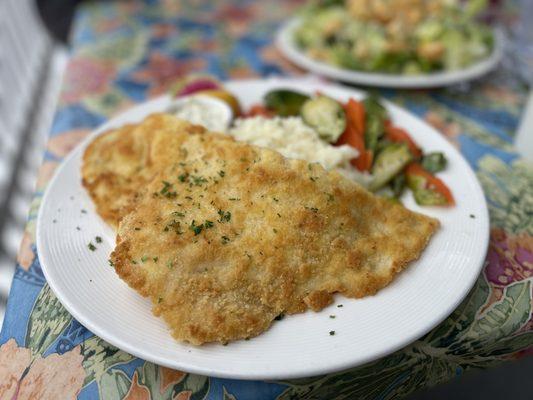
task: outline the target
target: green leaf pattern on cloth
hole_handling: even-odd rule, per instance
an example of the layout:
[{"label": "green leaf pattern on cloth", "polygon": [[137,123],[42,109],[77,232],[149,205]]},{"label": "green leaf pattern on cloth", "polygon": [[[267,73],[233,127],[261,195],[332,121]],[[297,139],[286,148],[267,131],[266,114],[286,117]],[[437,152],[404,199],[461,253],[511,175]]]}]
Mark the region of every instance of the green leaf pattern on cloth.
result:
[{"label": "green leaf pattern on cloth", "polygon": [[135,357],[109,344],[95,335],[84,342],[82,348],[82,353],[84,357],[83,364],[87,374],[84,384],[85,386],[95,380],[101,384],[102,377],[106,374],[109,369],[117,365],[127,363],[135,359]]},{"label": "green leaf pattern on cloth", "polygon": [[460,337],[464,340],[482,338],[487,341],[493,341],[508,336],[517,331],[527,322],[530,316],[531,308],[531,281],[522,281],[506,288],[502,300],[492,305],[489,309],[482,313],[480,317],[473,322],[469,327]]},{"label": "green leaf pattern on cloth", "polygon": [[522,159],[515,161],[509,166],[494,156],[489,155],[482,158],[479,163],[478,178],[482,184],[487,198],[491,219],[491,224],[503,228],[508,231],[514,233],[524,232],[533,236],[533,163]]},{"label": "green leaf pattern on cloth", "polygon": [[31,349],[33,355],[44,353],[53,342],[60,336],[63,331],[72,320],[72,316],[67,312],[53,293],[47,283],[41,291],[37,299],[31,312],[25,342],[27,347]]},{"label": "green leaf pattern on cloth", "polygon": [[124,399],[126,395],[129,391],[131,386],[131,381],[128,377],[123,371],[115,369],[109,369],[102,375],[101,375],[98,386],[99,390],[99,395],[101,399],[112,400],[120,400]]}]

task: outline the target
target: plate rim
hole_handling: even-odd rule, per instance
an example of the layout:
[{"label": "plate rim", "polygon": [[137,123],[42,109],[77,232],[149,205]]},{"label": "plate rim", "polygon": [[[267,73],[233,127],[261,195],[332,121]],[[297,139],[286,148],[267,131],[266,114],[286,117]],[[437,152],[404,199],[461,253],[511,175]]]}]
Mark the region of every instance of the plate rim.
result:
[{"label": "plate rim", "polygon": [[[145,352],[122,340],[115,334],[107,329],[91,322],[90,316],[77,311],[76,306],[63,296],[55,280],[51,277],[47,265],[52,263],[46,260],[45,242],[43,244],[42,226],[45,222],[42,217],[47,199],[55,182],[61,174],[62,170],[67,167],[67,162],[83,151],[89,142],[104,131],[111,128],[119,118],[129,113],[134,113],[136,109],[143,109],[149,104],[155,104],[169,99],[170,95],[162,95],[137,104],[117,114],[92,130],[63,160],[48,183],[40,201],[36,224],[36,247],[41,267],[47,283],[55,295],[71,316],[79,322],[95,335],[122,350],[141,359],[173,369],[177,369],[190,373],[220,378],[250,380],[271,380],[294,379],[333,373],[363,365],[384,357],[412,343],[432,330],[448,317],[461,303],[466,297],[478,279],[485,261],[489,243],[490,227],[488,209],[485,195],[475,173],[461,153],[449,143],[449,150],[456,153],[476,183],[476,191],[481,195],[482,203],[479,209],[484,211],[484,215],[479,217],[483,224],[482,229],[485,233],[479,248],[483,250],[478,262],[470,264],[475,272],[471,276],[469,281],[463,286],[463,290],[433,322],[424,326],[424,329],[417,328],[415,333],[404,337],[393,346],[384,347],[382,351],[376,352],[357,362],[346,362],[326,369],[319,367],[307,370],[281,374],[271,370],[258,373],[252,371],[242,372],[211,370],[207,367],[191,365],[177,360],[173,362],[151,356],[150,352]],[[366,94],[364,90],[347,87],[310,78],[271,77],[264,79],[247,79],[223,81],[223,85],[254,83],[263,84],[267,82],[290,85],[305,83],[361,94]],[[438,131],[409,110],[384,99],[387,106],[401,111],[423,123],[432,134],[439,135]]]},{"label": "plate rim", "polygon": [[495,69],[502,59],[505,40],[502,30],[494,28],[492,30],[494,37],[494,48],[489,56],[463,69],[451,71],[442,71],[413,76],[396,74],[390,74],[352,70],[339,67],[312,59],[299,50],[294,43],[292,33],[302,22],[302,16],[294,16],[280,26],[275,35],[275,45],[287,59],[308,72],[344,82],[372,87],[414,89],[435,88],[449,86],[455,84],[472,80],[480,77]]}]

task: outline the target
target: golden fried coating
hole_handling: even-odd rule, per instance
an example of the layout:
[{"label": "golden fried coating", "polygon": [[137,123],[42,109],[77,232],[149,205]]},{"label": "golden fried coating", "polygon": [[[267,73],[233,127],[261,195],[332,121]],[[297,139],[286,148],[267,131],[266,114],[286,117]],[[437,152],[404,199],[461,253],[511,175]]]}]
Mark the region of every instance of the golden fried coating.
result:
[{"label": "golden fried coating", "polygon": [[116,248],[111,257],[118,275],[140,293],[151,298],[155,314],[164,318],[176,339],[196,344],[222,342],[253,337],[266,330],[278,315],[303,312],[308,309],[319,311],[330,303],[335,292],[354,298],[371,295],[391,282],[394,276],[419,256],[438,226],[438,221],[377,197],[335,172],[328,172],[319,165],[284,158],[279,153],[238,142],[214,134],[194,135],[157,132],[151,152],[165,168],[153,179],[143,197],[119,225]]},{"label": "golden fried coating", "polygon": [[82,183],[95,203],[97,212],[108,223],[116,228],[120,219],[128,212],[132,200],[143,187],[148,183],[155,173],[154,161],[151,157],[151,149],[154,133],[158,131],[174,132],[179,131],[186,131],[190,133],[202,132],[203,128],[189,124],[168,114],[155,114],[148,117],[141,123],[132,125],[127,125],[120,128],[111,130],[97,137],[86,149],[83,157],[82,172]]}]

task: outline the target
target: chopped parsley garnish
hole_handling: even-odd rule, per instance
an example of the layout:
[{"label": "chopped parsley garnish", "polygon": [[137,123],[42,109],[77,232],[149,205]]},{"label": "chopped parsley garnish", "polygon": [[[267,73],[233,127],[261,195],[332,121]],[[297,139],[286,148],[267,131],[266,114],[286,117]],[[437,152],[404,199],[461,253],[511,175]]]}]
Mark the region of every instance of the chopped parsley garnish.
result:
[{"label": "chopped parsley garnish", "polygon": [[173,188],[173,184],[170,183],[166,181],[162,181],[163,185],[163,187],[160,191],[159,193],[164,196],[168,198],[174,198],[177,196],[177,192],[175,191],[171,191]]},{"label": "chopped parsley garnish", "polygon": [[220,170],[218,173],[220,177],[224,177],[225,176],[225,172],[224,170]]},{"label": "chopped parsley garnish", "polygon": [[318,208],[314,207],[305,207],[305,209],[309,210],[315,213],[318,213]]},{"label": "chopped parsley garnish", "polygon": [[185,196],[185,198],[189,200],[193,200],[194,199],[190,196]]},{"label": "chopped parsley garnish", "polygon": [[161,303],[163,299],[161,298],[163,297],[159,297],[158,299],[158,303]]},{"label": "chopped parsley garnish", "polygon": [[196,226],[195,220],[193,220],[189,228],[189,229],[193,231],[195,236],[199,235],[202,231],[204,227],[203,224],[197,225]]},{"label": "chopped parsley garnish", "polygon": [[184,173],[186,174],[182,174],[178,176],[178,180],[181,182],[185,182],[188,176],[188,174]]},{"label": "chopped parsley garnish", "polygon": [[226,236],[221,236],[222,242],[222,244],[227,244],[230,240],[230,238]]},{"label": "chopped parsley garnish", "polygon": [[280,219],[281,217],[281,216],[278,212],[277,215]]},{"label": "chopped parsley garnish", "polygon": [[470,218],[475,219],[475,215],[471,214],[470,213]]},{"label": "chopped parsley garnish", "polygon": [[81,231],[81,228],[78,226],[76,226],[76,230]]},{"label": "chopped parsley garnish", "polygon": [[86,214],[87,214],[87,211],[85,209],[81,209],[81,213]]},{"label": "chopped parsley garnish", "polygon": [[164,229],[165,232],[169,232],[167,231],[172,230],[177,234],[180,235],[184,232],[181,229],[181,225],[180,221],[173,220],[167,224]]},{"label": "chopped parsley garnish", "polygon": [[158,261],[158,257],[153,257],[153,260],[156,264]]},{"label": "chopped parsley garnish", "polygon": [[144,263],[146,260],[147,262],[148,257],[146,256],[142,256],[141,258],[141,262]]},{"label": "chopped parsley garnish", "polygon": [[191,182],[196,186],[200,186],[204,183],[209,182],[204,177],[200,176],[191,176]]},{"label": "chopped parsley garnish", "polygon": [[96,243],[100,243],[102,242],[102,238],[100,236],[96,236],[95,239]]},{"label": "chopped parsley garnish", "polygon": [[334,200],[334,196],[332,194],[328,193],[326,193],[328,201],[332,201]]},{"label": "chopped parsley garnish", "polygon": [[229,211],[224,211],[220,209],[218,210],[218,214],[220,217],[219,222],[223,223],[224,222],[229,222],[231,219],[231,212]]},{"label": "chopped parsley garnish", "polygon": [[135,231],[139,231],[142,229],[138,227],[135,227],[134,229]]},{"label": "chopped parsley garnish", "polygon": [[340,304],[336,306],[339,308],[342,308],[343,306],[344,305]]},{"label": "chopped parsley garnish", "polygon": [[183,217],[186,215],[183,213],[178,211],[174,211],[173,213],[172,211],[172,215],[175,216],[179,217]]},{"label": "chopped parsley garnish", "polygon": [[329,315],[330,320],[331,319],[335,319],[337,317],[334,315]]},{"label": "chopped parsley garnish", "polygon": [[172,261],[168,261],[166,264],[167,268],[172,269],[173,267],[173,263]]},{"label": "chopped parsley garnish", "polygon": [[229,198],[230,201],[240,201],[240,198]]},{"label": "chopped parsley garnish", "polygon": [[274,197],[272,199],[274,200],[272,201],[279,202],[279,199],[278,199]]},{"label": "chopped parsley garnish", "polygon": [[278,232],[276,228],[273,228],[273,232],[277,234],[277,232]]},{"label": "chopped parsley garnish", "polygon": [[329,331],[329,335],[331,336],[335,335],[335,331],[333,330],[331,331]]},{"label": "chopped parsley garnish", "polygon": [[95,245],[94,245],[91,241],[88,245],[89,250],[94,251],[97,249]]},{"label": "chopped parsley garnish", "polygon": [[111,259],[108,259],[109,266],[114,267],[114,264]]},{"label": "chopped parsley garnish", "polygon": [[310,180],[314,182],[319,178],[317,177],[310,177]]},{"label": "chopped parsley garnish", "polygon": [[211,228],[215,225],[214,224],[213,222],[209,220],[205,220],[203,224],[197,225],[195,220],[193,220],[190,225],[189,229],[193,231],[195,236],[199,235],[202,231],[202,230]]}]

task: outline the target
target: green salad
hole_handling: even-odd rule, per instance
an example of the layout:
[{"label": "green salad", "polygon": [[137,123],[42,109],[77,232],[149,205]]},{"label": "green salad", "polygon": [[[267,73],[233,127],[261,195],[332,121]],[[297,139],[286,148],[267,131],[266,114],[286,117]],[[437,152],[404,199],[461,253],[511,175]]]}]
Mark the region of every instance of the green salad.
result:
[{"label": "green salad", "polygon": [[302,21],[295,30],[294,36],[297,46],[311,58],[346,69],[374,72],[415,75],[438,71],[445,71],[462,69],[488,57],[492,51],[494,40],[492,30],[486,25],[478,21],[478,15],[485,7],[486,0],[471,0],[460,3],[455,0],[323,0],[314,2],[303,14]]}]

